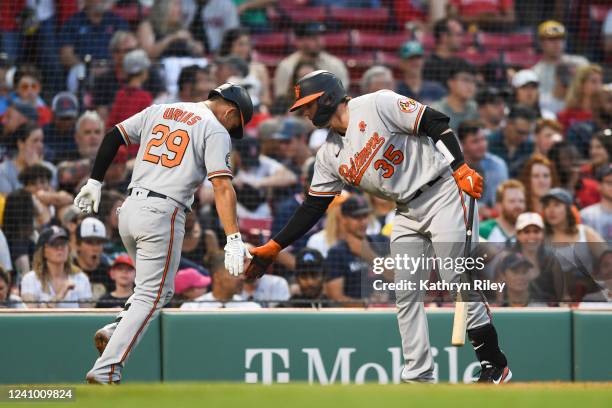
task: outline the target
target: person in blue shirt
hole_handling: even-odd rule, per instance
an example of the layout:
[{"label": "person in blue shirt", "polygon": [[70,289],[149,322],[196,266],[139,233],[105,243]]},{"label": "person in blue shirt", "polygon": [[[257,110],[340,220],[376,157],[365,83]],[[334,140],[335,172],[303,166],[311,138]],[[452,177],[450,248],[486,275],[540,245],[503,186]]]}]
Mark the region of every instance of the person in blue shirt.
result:
[{"label": "person in blue shirt", "polygon": [[534,130],[536,115],[535,111],[529,107],[524,105],[513,105],[510,111],[506,125],[500,131],[491,133],[488,138],[489,146],[489,152],[498,156],[507,164],[510,178],[517,178],[524,163],[531,155],[534,151],[534,142],[530,139]]},{"label": "person in blue shirt", "polygon": [[399,55],[401,59],[400,65],[403,75],[402,79],[397,83],[396,92],[407,97],[417,100],[424,104],[428,105],[446,96],[447,92],[444,86],[437,82],[423,79],[424,55],[424,50],[421,44],[415,41],[409,41],[400,46]]},{"label": "person in blue shirt", "polygon": [[372,287],[370,284],[373,259],[385,255],[388,251],[388,238],[381,235],[367,235],[366,231],[369,224],[372,211],[366,198],[359,194],[353,194],[341,205],[341,209],[344,237],[331,248],[324,263],[324,268],[327,279],[326,286],[326,293],[331,300],[341,302],[347,305],[351,305],[368,296]]},{"label": "person in blue shirt", "polygon": [[121,17],[106,9],[106,0],[86,0],[83,10],[77,13],[65,22],[59,35],[60,44],[60,57],[62,65],[68,69],[80,63],[86,55],[90,54],[93,60],[110,60],[109,44],[114,32],[120,30],[129,31],[128,23]]}]

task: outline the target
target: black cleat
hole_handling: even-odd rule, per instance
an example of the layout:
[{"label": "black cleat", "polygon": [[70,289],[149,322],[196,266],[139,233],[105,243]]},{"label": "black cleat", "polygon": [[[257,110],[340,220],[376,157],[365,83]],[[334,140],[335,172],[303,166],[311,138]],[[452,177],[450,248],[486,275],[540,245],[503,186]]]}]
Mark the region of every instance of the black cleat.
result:
[{"label": "black cleat", "polygon": [[493,365],[487,361],[481,361],[481,370],[479,378],[477,382],[482,383],[486,383],[501,384],[509,382],[512,377],[512,373],[508,366],[502,367],[497,367]]}]

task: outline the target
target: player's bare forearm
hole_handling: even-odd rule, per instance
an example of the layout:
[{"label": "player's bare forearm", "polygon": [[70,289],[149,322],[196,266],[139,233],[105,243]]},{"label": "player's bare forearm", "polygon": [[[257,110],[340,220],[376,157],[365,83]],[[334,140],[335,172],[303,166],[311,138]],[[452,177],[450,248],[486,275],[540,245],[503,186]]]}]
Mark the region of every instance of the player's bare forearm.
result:
[{"label": "player's bare forearm", "polygon": [[226,235],[230,235],[238,232],[239,230],[237,222],[236,205],[237,201],[236,194],[231,181],[231,178],[227,176],[219,176],[213,178],[210,180],[213,187],[215,203],[218,214]]}]

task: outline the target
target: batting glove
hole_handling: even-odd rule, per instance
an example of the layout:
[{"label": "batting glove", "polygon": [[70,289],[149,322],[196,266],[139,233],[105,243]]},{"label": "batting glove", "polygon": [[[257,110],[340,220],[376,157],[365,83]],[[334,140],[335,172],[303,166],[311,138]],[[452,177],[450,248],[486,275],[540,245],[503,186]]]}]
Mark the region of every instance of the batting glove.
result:
[{"label": "batting glove", "polygon": [[238,276],[243,273],[245,257],[250,258],[252,257],[243,241],[239,232],[228,236],[227,237],[227,242],[224,248],[225,254],[225,268],[234,276]]},{"label": "batting glove", "polygon": [[260,278],[274,261],[278,255],[282,248],[278,243],[273,240],[269,240],[265,245],[250,250],[253,257],[245,273],[246,279],[253,280]]},{"label": "batting glove", "polygon": [[465,163],[464,163],[452,174],[461,190],[472,197],[476,199],[480,199],[483,189],[483,177]]},{"label": "batting glove", "polygon": [[84,213],[90,214],[92,211],[96,213],[98,212],[101,196],[101,191],[102,183],[94,179],[89,178],[87,182],[82,188],[74,200],[74,205],[80,209]]}]

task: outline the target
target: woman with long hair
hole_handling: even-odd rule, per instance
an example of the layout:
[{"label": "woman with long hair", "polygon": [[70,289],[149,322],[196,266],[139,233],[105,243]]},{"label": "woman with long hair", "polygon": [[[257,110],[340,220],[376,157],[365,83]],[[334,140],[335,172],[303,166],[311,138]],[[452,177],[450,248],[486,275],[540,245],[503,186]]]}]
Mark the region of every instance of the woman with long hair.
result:
[{"label": "woman with long hair", "polygon": [[35,203],[35,199],[31,193],[25,190],[21,189],[12,193],[7,196],[3,215],[4,219],[3,230],[6,237],[10,252],[15,274],[15,282],[18,283],[22,274],[26,273],[31,269],[30,264],[30,260],[34,252],[35,232],[35,226],[33,220],[36,220],[39,212]]},{"label": "woman with long hair", "polygon": [[91,300],[92,296],[91,286],[87,275],[73,266],[70,256],[68,233],[62,228],[57,226],[51,226],[42,231],[37,242],[32,264],[32,271],[25,274],[21,282],[21,292],[22,298],[26,303],[31,302],[27,307],[34,308],[75,308],[82,307]]},{"label": "woman with long hair", "polygon": [[606,129],[599,132],[594,135],[590,142],[589,151],[589,161],[582,166],[581,171],[581,176],[587,178],[596,179],[599,171],[609,165],[612,160],[612,129]]},{"label": "woman with long hair", "polygon": [[540,200],[550,189],[559,185],[558,179],[555,167],[549,159],[540,154],[533,154],[530,158],[524,165],[519,177],[519,179],[525,187],[526,197],[526,210],[530,212],[536,212],[541,213],[542,209],[542,205]]},{"label": "woman with long hair", "polygon": [[603,82],[603,71],[602,67],[596,64],[591,64],[578,69],[568,91],[566,98],[566,107],[557,115],[559,122],[563,125],[565,130],[577,122],[589,120],[592,118],[592,108],[593,99],[602,86]]},{"label": "woman with long hair", "polygon": [[142,48],[146,51],[150,58],[156,60],[160,58],[174,56],[178,57],[191,56],[199,56],[203,54],[204,48],[200,42],[193,39],[183,20],[181,0],[155,0],[148,19],[143,20],[138,27],[137,32],[137,38]]},{"label": "woman with long hair", "polygon": [[271,88],[270,90],[271,82],[269,73],[265,65],[257,61],[254,55],[253,48],[249,34],[247,30],[243,28],[235,28],[225,31],[219,50],[219,56],[223,57],[231,55],[238,56],[249,64],[249,72],[246,79],[254,78],[254,83],[258,85],[258,89],[253,90],[262,105],[268,107],[272,104]]}]

